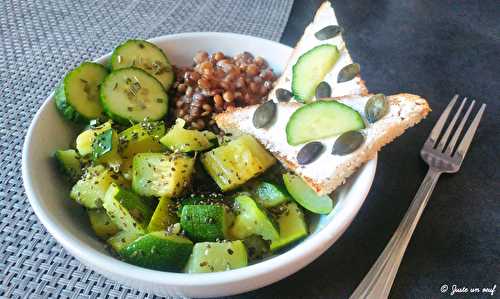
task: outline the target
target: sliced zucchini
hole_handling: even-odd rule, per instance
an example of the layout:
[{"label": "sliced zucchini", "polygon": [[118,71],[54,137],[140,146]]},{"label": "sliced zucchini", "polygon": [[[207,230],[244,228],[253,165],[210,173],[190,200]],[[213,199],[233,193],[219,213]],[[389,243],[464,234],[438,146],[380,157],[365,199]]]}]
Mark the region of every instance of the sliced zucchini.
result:
[{"label": "sliced zucchini", "polygon": [[143,40],[129,40],[116,48],[113,53],[111,59],[111,67],[113,71],[119,69],[131,67],[137,67],[147,72],[158,80],[167,91],[174,81],[174,73],[171,65],[167,57],[162,50],[153,44]]},{"label": "sliced zucchini", "polygon": [[133,231],[139,233],[144,233],[151,217],[153,212],[151,208],[142,198],[131,192],[113,183],[108,189],[104,198],[103,206],[111,220],[121,229],[125,231]]},{"label": "sliced zucchini", "polygon": [[101,208],[107,190],[110,185],[118,182],[119,176],[113,173],[113,172],[101,165],[97,165],[86,169],[80,179],[72,188],[70,195],[71,198],[89,209]]},{"label": "sliced zucchini", "polygon": [[131,122],[135,123],[140,122],[146,119],[153,121],[162,119],[167,114],[168,104],[168,96],[160,83],[146,72],[138,68],[131,67],[117,70],[109,74],[101,84],[100,93],[100,99],[105,113],[112,119],[119,123],[127,125]]},{"label": "sliced zucchini", "polygon": [[249,135],[243,135],[224,145],[218,147],[202,155],[201,161],[207,171],[212,178],[223,191],[231,190],[240,186],[252,178],[260,174],[273,165],[277,161],[256,139]]},{"label": "sliced zucchini", "polygon": [[90,223],[92,228],[98,237],[105,240],[111,237],[119,232],[119,229],[111,220],[104,209],[92,209],[87,211],[89,218]]},{"label": "sliced zucchini", "polygon": [[181,195],[189,185],[191,178],[195,159],[182,154],[146,153],[141,153],[134,156],[133,164],[132,188],[137,194],[145,196],[170,197],[172,198]]},{"label": "sliced zucchini", "polygon": [[292,92],[297,101],[308,102],[312,99],[319,84],[332,69],[336,63],[340,55],[336,46],[328,44],[324,44],[315,47],[300,56],[292,69]]},{"label": "sliced zucchini", "polygon": [[122,250],[128,246],[130,244],[137,239],[142,236],[142,234],[135,231],[122,231],[107,240],[107,242],[111,247],[114,251],[120,255]]},{"label": "sliced zucchini", "polygon": [[93,150],[93,144],[97,136],[102,133],[110,129],[111,129],[112,124],[111,120],[96,127],[92,127],[84,131],[77,136],[76,141],[76,148],[79,154],[83,156],[91,155]]},{"label": "sliced zucchini", "polygon": [[236,197],[234,207],[236,211],[237,215],[230,230],[229,234],[237,239],[243,239],[252,235],[259,235],[263,237],[264,240],[275,241],[279,239],[279,229],[275,222],[269,217],[264,209],[258,206],[258,204],[249,196],[242,194]]},{"label": "sliced zucchini", "polygon": [[99,87],[109,71],[101,64],[89,62],[84,62],[76,68],[69,72],[56,90],[55,95],[55,103],[58,110],[66,120],[81,122],[87,120],[98,118],[102,115],[103,109],[99,100]]},{"label": "sliced zucchini", "polygon": [[120,251],[121,256],[125,261],[135,265],[147,268],[166,271],[179,271],[183,269],[187,262],[192,251],[193,243],[188,239],[179,235],[169,234],[165,232],[152,232],[137,239],[125,248]]},{"label": "sliced zucchini", "polygon": [[178,222],[178,218],[174,210],[174,204],[170,198],[166,197],[161,197],[159,202],[152,216],[147,228],[148,232],[158,231],[162,231],[166,230],[169,226],[174,224]]},{"label": "sliced zucchini", "polygon": [[70,182],[75,182],[81,177],[82,173],[82,166],[80,161],[80,157],[76,151],[72,149],[66,150],[58,150],[54,152],[54,157],[61,172],[65,177],[69,179]]},{"label": "sliced zucchini", "polygon": [[161,152],[162,147],[158,140],[165,132],[165,126],[162,120],[157,122],[142,122],[131,127],[119,133],[120,153],[123,159],[120,170],[126,179],[132,180],[132,164],[134,156],[138,153],[153,152]]},{"label": "sliced zucchini", "polygon": [[257,181],[250,190],[254,195],[257,202],[265,208],[269,208],[277,206],[281,204],[290,200],[290,197],[284,188],[279,185],[270,182],[264,181]]},{"label": "sliced zucchini", "polygon": [[292,244],[303,238],[308,235],[307,225],[305,219],[304,214],[298,205],[294,202],[289,202],[283,205],[277,220],[280,230],[280,237],[278,240],[271,242],[270,247],[271,251],[276,251]]},{"label": "sliced zucchini", "polygon": [[168,131],[166,135],[161,138],[160,141],[162,144],[172,151],[188,152],[199,151],[203,151],[211,148],[216,145],[217,140],[217,136],[213,132],[209,131],[200,131],[194,130],[184,129],[185,122],[182,118],[178,118],[174,126]]},{"label": "sliced zucchini", "polygon": [[182,227],[190,239],[196,242],[209,241],[223,240],[227,234],[228,223],[226,217],[226,207],[219,205],[183,205],[181,213],[181,218],[180,222]]},{"label": "sliced zucchini", "polygon": [[185,269],[185,272],[190,273],[202,273],[226,271],[247,266],[248,262],[247,252],[245,246],[242,241],[236,240],[238,241],[226,242],[210,242],[196,243],[193,248],[193,250]]},{"label": "sliced zucchini", "polygon": [[302,106],[293,113],[288,121],[286,128],[287,140],[290,145],[297,145],[316,140],[341,134],[348,131],[363,129],[365,128],[365,124],[359,112],[346,105],[334,100],[322,100]]},{"label": "sliced zucchini", "polygon": [[327,195],[320,196],[312,189],[298,176],[288,173],[283,174],[283,179],[286,187],[288,191],[295,201],[307,210],[317,214],[328,214],[333,208],[333,202],[331,198]]}]

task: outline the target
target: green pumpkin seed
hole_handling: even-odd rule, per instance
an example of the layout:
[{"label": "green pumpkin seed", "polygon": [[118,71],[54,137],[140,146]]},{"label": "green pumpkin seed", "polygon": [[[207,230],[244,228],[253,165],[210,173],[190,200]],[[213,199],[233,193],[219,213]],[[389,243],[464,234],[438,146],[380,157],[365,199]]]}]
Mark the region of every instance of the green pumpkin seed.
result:
[{"label": "green pumpkin seed", "polygon": [[343,67],[339,72],[337,82],[340,83],[349,81],[356,77],[360,72],[360,65],[356,63],[352,63]]},{"label": "green pumpkin seed", "polygon": [[282,88],[278,88],[275,92],[276,97],[278,101],[284,102],[288,102],[291,99],[293,95],[291,91]]},{"label": "green pumpkin seed", "polygon": [[314,34],[317,39],[320,40],[325,40],[330,39],[334,37],[343,32],[343,28],[341,26],[335,25],[329,25],[318,31]]},{"label": "green pumpkin seed", "polygon": [[332,155],[346,155],[351,153],[358,149],[363,143],[365,138],[363,134],[358,131],[349,131],[340,135],[335,142],[332,151]]},{"label": "green pumpkin seed", "polygon": [[365,106],[365,115],[367,119],[370,123],[373,123],[377,121],[383,117],[388,113],[389,109],[389,104],[384,94],[377,94],[373,96],[367,101],[367,102]]},{"label": "green pumpkin seed", "polygon": [[331,95],[332,91],[330,86],[327,82],[323,81],[321,82],[320,82],[316,89],[316,93],[315,95],[316,99],[327,98],[331,97]]},{"label": "green pumpkin seed", "polygon": [[303,165],[308,164],[312,162],[317,159],[322,152],[323,152],[324,146],[321,142],[314,141],[314,142],[307,143],[307,144],[300,149],[297,155],[297,160],[300,165]]},{"label": "green pumpkin seed", "polygon": [[256,128],[262,128],[270,124],[274,118],[275,117],[277,108],[276,103],[271,100],[268,101],[260,105],[255,111],[253,117],[253,123]]}]

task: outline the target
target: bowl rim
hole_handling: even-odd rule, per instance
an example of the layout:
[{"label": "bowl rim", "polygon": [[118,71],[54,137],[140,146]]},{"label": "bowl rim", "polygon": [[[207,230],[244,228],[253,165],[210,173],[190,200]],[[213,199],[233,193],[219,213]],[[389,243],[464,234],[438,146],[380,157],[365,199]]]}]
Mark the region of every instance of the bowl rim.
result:
[{"label": "bowl rim", "polygon": [[[116,277],[125,277],[129,279],[162,285],[190,286],[194,287],[221,284],[241,281],[270,272],[281,271],[281,275],[275,279],[268,281],[269,284],[281,279],[299,270],[317,258],[333,244],[343,233],[351,223],[364,202],[373,183],[377,164],[377,155],[365,164],[363,169],[360,173],[365,176],[366,183],[363,189],[359,191],[358,200],[349,202],[342,207],[343,212],[336,215],[323,227],[316,233],[310,236],[292,248],[269,259],[241,268],[222,272],[195,274],[167,272],[148,269],[126,263],[116,258],[98,251],[82,241],[51,219],[49,212],[45,211],[32,185],[34,180],[29,173],[31,166],[29,155],[33,130],[48,106],[53,104],[53,91],[43,102],[30,123],[24,142],[22,152],[22,177],[25,191],[31,206],[40,221],[51,235],[67,250],[76,258],[94,270],[101,269],[100,273],[106,272],[111,273]],[[213,37],[243,40],[256,40],[277,47],[291,48],[280,43],[253,36],[233,33],[219,32],[190,32],[159,36],[148,40],[153,43],[184,39]],[[108,53],[92,61],[98,62],[109,58],[112,53]],[[293,262],[297,263],[293,271],[285,271]]]}]

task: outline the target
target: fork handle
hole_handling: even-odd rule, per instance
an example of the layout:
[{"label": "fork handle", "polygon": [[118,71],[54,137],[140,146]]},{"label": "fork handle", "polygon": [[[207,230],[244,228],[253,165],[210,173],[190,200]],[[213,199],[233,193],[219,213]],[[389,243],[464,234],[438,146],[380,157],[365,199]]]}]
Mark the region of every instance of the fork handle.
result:
[{"label": "fork handle", "polygon": [[406,249],[417,224],[441,173],[435,169],[429,168],[429,169],[414,198],[409,208],[404,217],[390,241],[363,280],[350,297],[351,299],[366,298],[376,298],[380,299],[387,298],[392,286],[400,264]]}]

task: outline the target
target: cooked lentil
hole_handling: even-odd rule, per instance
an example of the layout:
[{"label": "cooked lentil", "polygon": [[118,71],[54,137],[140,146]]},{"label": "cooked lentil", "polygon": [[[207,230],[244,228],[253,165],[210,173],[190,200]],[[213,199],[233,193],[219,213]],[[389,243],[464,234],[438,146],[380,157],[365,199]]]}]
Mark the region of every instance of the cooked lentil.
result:
[{"label": "cooked lentil", "polygon": [[172,109],[174,116],[182,118],[186,121],[188,127],[196,129],[212,129],[215,133],[219,131],[212,118],[214,114],[221,112],[232,107],[241,107],[261,103],[266,99],[267,95],[273,87],[277,77],[262,57],[255,57],[247,51],[230,58],[221,52],[216,52],[211,55],[201,50],[193,58],[194,63],[192,67],[175,67],[176,81],[173,86],[173,94]]}]

